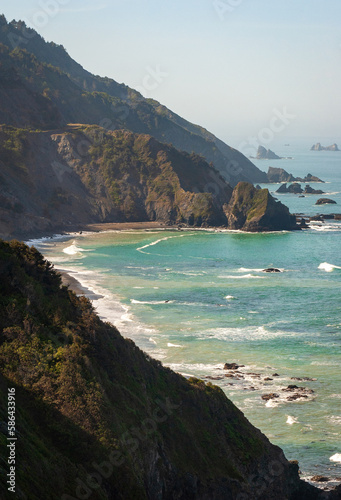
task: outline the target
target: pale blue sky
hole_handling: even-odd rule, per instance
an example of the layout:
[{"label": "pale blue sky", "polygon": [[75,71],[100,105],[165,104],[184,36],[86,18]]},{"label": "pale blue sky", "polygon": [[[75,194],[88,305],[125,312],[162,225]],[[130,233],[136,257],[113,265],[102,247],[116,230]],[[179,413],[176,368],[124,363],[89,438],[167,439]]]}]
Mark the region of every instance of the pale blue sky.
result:
[{"label": "pale blue sky", "polygon": [[[16,0],[11,2],[3,1],[1,10],[8,20],[21,18],[41,33],[46,40],[63,44],[71,56],[93,73],[111,77],[141,91],[145,96],[155,98],[184,117],[207,128],[227,142],[236,146],[238,140],[267,135],[263,130],[271,128],[275,141],[285,136],[309,136],[315,141],[328,137],[338,140],[341,134],[341,101],[339,93],[341,78],[341,0],[184,0],[45,0]],[[276,108],[278,112],[285,110],[291,117],[273,127]]]}]

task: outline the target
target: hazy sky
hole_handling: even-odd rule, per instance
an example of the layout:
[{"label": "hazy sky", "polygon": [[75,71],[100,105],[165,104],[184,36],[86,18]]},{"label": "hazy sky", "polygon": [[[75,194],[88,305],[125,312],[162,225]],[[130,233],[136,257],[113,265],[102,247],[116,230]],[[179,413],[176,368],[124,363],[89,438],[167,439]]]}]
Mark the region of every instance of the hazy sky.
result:
[{"label": "hazy sky", "polygon": [[341,134],[341,104],[340,93],[341,71],[341,0],[184,0],[45,0],[17,0],[10,2],[2,0],[2,11],[8,19],[22,19],[39,31],[46,40],[63,44],[71,56],[93,73],[109,77],[138,89],[147,97],[153,97],[192,122],[202,125],[227,142],[236,146],[235,135],[249,142],[249,137],[262,137],[309,136],[315,140],[328,136],[337,142]]}]

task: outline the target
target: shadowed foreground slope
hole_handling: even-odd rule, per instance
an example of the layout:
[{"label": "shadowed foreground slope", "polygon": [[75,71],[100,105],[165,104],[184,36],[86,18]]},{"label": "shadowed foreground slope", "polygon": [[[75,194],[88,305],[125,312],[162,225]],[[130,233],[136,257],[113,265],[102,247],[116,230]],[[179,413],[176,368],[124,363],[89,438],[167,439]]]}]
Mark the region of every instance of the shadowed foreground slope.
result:
[{"label": "shadowed foreground slope", "polygon": [[[131,340],[123,339],[115,327],[98,319],[87,299],[79,297],[61,285],[61,278],[36,250],[18,242],[6,243],[0,241],[0,363],[1,369],[0,442],[1,456],[6,458],[7,387],[16,387],[17,428],[16,497],[31,500],[84,499],[152,499],[218,499],[283,499],[299,500],[320,498],[318,490],[298,480],[297,465],[288,463],[279,447],[273,446],[263,434],[249,423],[243,415],[226,397],[220,388],[196,379],[188,380],[166,368],[137,348]],[[6,486],[7,463],[3,459],[0,464],[0,495],[2,499],[13,498]]]}]

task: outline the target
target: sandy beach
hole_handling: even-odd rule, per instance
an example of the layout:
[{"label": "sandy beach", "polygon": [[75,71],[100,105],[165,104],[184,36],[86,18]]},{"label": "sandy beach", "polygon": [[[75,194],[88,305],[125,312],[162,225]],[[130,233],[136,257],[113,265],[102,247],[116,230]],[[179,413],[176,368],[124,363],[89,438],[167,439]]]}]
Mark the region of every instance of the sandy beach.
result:
[{"label": "sandy beach", "polygon": [[83,227],[83,231],[91,231],[95,232],[108,231],[133,230],[159,229],[166,229],[164,228],[171,229],[177,226],[167,226],[166,224],[156,221],[147,221],[145,222],[131,222],[109,223],[101,223],[89,224]]}]

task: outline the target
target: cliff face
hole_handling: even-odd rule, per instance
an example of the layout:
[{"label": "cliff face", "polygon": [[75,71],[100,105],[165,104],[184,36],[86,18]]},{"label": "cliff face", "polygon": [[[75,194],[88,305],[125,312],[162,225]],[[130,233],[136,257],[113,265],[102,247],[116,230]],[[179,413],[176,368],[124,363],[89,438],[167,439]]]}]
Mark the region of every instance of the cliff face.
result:
[{"label": "cliff face", "polygon": [[265,231],[288,230],[297,229],[295,216],[291,215],[287,207],[273,198],[267,189],[256,189],[250,183],[240,182],[234,189],[230,202],[225,208],[225,213],[228,220],[228,227],[231,229],[240,229],[251,232],[258,231]]},{"label": "cliff face", "polygon": [[8,238],[14,235],[26,235],[49,231],[66,230],[70,227],[97,222],[115,222],[156,220],[166,224],[183,223],[196,226],[219,225],[227,222],[221,206],[231,198],[232,189],[214,168],[208,165],[204,159],[194,154],[182,153],[167,145],[160,143],[150,136],[117,130],[109,133],[96,126],[71,126],[52,132],[35,132],[7,127],[0,127],[0,219],[2,236]]},{"label": "cliff face", "polygon": [[[320,498],[318,490],[299,480],[297,465],[288,463],[280,449],[272,445],[264,435],[247,421],[243,415],[225,396],[221,389],[197,379],[186,380],[147,356],[130,341],[123,339],[114,327],[99,320],[86,298],[78,298],[61,284],[61,278],[34,248],[30,249],[19,242],[6,243],[0,241],[0,333],[0,448],[2,456],[7,456],[6,424],[8,387],[15,387],[17,411],[17,451],[16,478],[18,498],[64,500],[79,498],[130,500],[136,499],[163,500],[169,499],[190,500],[255,499],[270,500],[307,500]],[[0,462],[0,497],[6,500],[14,495],[6,490],[6,463]]]},{"label": "cliff face", "polygon": [[187,121],[152,99],[146,99],[138,92],[111,79],[92,75],[70,57],[62,46],[47,42],[37,33],[22,22],[7,22],[4,16],[0,16],[0,41],[3,45],[0,50],[0,64],[2,76],[0,80],[0,122],[17,127],[54,128],[70,123],[96,124],[109,129],[127,129],[137,133],[148,133],[161,142],[171,143],[178,149],[204,156],[208,162],[213,162],[226,181],[234,185],[239,181],[244,180],[251,182],[266,182],[266,174],[258,169],[254,164],[238,151],[230,147],[205,129]]}]

